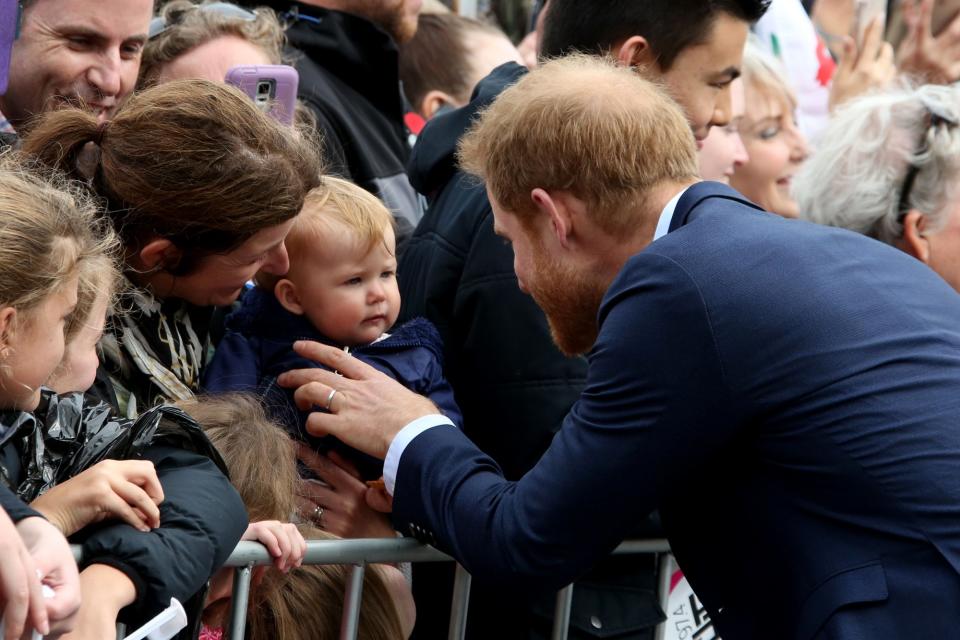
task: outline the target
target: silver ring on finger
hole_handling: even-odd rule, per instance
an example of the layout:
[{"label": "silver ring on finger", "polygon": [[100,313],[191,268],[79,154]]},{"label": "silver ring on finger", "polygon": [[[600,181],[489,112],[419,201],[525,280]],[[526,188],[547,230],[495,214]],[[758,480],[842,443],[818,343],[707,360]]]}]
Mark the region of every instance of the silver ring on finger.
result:
[{"label": "silver ring on finger", "polygon": [[322,528],[322,518],[324,511],[323,507],[319,505],[316,505],[314,510],[313,510],[311,519],[320,527]]},{"label": "silver ring on finger", "polygon": [[332,402],[335,395],[339,392],[335,389],[331,389],[330,393],[328,395],[326,400],[325,409],[329,412],[331,408]]}]

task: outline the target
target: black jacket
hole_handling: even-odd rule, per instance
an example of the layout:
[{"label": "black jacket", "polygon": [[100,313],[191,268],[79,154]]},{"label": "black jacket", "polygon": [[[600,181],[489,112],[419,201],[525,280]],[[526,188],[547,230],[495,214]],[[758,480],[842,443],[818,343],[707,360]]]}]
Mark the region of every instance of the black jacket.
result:
[{"label": "black jacket", "polygon": [[[497,68],[477,86],[469,106],[432,119],[421,133],[408,166],[409,179],[430,204],[400,260],[398,272],[402,303],[401,319],[423,316],[435,323],[445,343],[445,371],[463,415],[465,433],[501,466],[507,479],[518,479],[539,460],[584,385],[587,367],[584,358],[566,358],[554,347],[543,312],[517,285],[511,248],[493,233],[493,217],[483,184],[456,169],[456,144],[480,110],[525,73],[524,67],[510,63]],[[654,561],[650,556],[609,558],[575,586],[570,638],[607,637],[635,640],[652,637],[652,626],[663,618],[655,597]],[[508,640],[549,637],[555,599],[551,593],[531,598],[531,602],[517,602],[476,581],[472,587],[467,639],[496,638]],[[444,566],[415,565],[414,591],[419,611],[415,640],[445,637],[452,569]]]},{"label": "black jacket", "polygon": [[3,509],[13,522],[18,522],[25,518],[39,516],[41,515],[32,509],[16,496],[11,490],[4,486],[0,485],[0,508]]},{"label": "black jacket", "polygon": [[412,183],[428,200],[429,208],[412,236],[398,269],[402,304],[401,319],[423,316],[435,324],[445,344],[445,371],[463,413],[465,434],[500,464],[507,478],[517,479],[539,459],[585,382],[586,360],[564,357],[553,344],[544,314],[529,296],[520,291],[514,271],[512,249],[493,233],[493,217],[483,184],[456,170],[455,145],[478,111],[526,72],[517,64],[501,65],[479,85],[469,106],[431,120],[421,133],[408,168]]},{"label": "black jacket", "polygon": [[291,3],[292,9],[284,15],[292,22],[286,32],[290,46],[295,48],[295,65],[299,73],[299,96],[313,112],[323,139],[324,155],[329,164],[328,171],[342,176],[380,197],[394,214],[398,223],[398,248],[405,241],[421,216],[419,203],[405,173],[405,164],[409,156],[408,133],[403,122],[404,106],[400,88],[397,47],[391,36],[368,20],[349,14],[298,3]]},{"label": "black jacket", "polygon": [[142,414],[135,422],[114,418],[111,407],[75,393],[59,396],[45,390],[36,412],[0,411],[0,470],[7,485],[15,487],[20,497],[29,501],[53,485],[67,480],[104,459],[144,459],[153,462],[164,493],[164,501],[159,505],[161,526],[145,534],[124,523],[112,520],[88,526],[70,538],[84,549],[82,567],[103,563],[122,571],[136,585],[136,601],[121,612],[121,621],[136,627],[168,606],[171,596],[186,604],[192,596],[203,589],[208,579],[228,558],[247,526],[247,515],[241,499],[222,469],[222,459],[190,416],[173,407],[158,407]]}]

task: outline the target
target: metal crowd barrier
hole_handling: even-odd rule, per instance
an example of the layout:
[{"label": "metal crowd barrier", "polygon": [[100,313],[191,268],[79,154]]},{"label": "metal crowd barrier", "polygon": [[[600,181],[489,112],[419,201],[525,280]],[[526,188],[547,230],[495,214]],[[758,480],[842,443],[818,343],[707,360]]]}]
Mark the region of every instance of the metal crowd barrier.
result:
[{"label": "metal crowd barrier", "polygon": [[[344,609],[339,636],[340,640],[355,640],[357,636],[364,572],[367,564],[378,563],[454,561],[450,556],[410,538],[392,539],[362,539],[309,541],[303,564],[337,564],[352,565],[344,602]],[[250,580],[253,566],[273,563],[264,546],[254,542],[240,542],[226,565],[236,567],[232,604],[229,620],[230,638],[244,638]],[[465,636],[471,580],[470,574],[458,564],[455,575],[448,640],[462,640]],[[552,636],[552,640],[567,640],[573,591],[571,585],[558,592],[557,596]],[[613,554],[663,554],[669,551],[669,544],[663,539],[624,541]],[[669,585],[669,576],[660,575],[659,591],[661,604],[665,606]]]},{"label": "metal crowd barrier", "polygon": [[[435,562],[454,561],[450,556],[410,538],[384,539],[309,540],[303,564],[325,564],[352,565],[345,596],[343,616],[339,636],[340,640],[355,640],[357,636],[364,574],[367,565],[372,563]],[[225,564],[236,568],[234,580],[232,601],[228,624],[230,638],[244,638],[252,572],[254,566],[272,564],[272,559],[264,546],[257,542],[240,542]],[[455,575],[448,640],[463,640],[465,635],[471,580],[470,574],[458,564]],[[665,608],[670,576],[663,569],[669,548],[666,539],[626,540],[614,550],[614,555],[640,554],[661,554],[658,588],[661,606]],[[558,591],[551,640],[567,640],[573,592],[573,584]],[[664,629],[662,624],[657,632],[657,638],[663,638]],[[80,559],[80,548],[74,545],[74,556]],[[122,638],[122,631],[118,631],[118,637]]]}]

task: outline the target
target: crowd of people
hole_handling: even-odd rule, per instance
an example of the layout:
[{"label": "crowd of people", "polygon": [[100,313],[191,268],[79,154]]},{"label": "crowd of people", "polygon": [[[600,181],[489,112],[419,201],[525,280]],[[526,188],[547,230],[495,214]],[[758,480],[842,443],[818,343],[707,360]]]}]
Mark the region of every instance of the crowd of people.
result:
[{"label": "crowd of people", "polygon": [[[467,638],[548,638],[556,589],[575,580],[571,637],[652,638],[663,617],[651,558],[608,555],[626,537],[665,536],[718,634],[727,639],[951,637],[960,611],[960,325],[960,192],[960,18],[953,0],[683,0],[534,2],[528,37],[517,46],[497,27],[434,0],[97,0],[0,0],[0,35],[9,37],[0,100],[0,596],[3,636],[99,640],[144,623],[178,598],[190,620],[178,638],[226,639],[234,573],[223,564],[241,539],[261,542],[275,561],[254,571],[245,635],[252,640],[337,637],[349,574],[344,566],[303,566],[306,540],[410,536],[449,552],[474,575]],[[364,574],[361,639],[446,638],[453,567],[377,564]],[[270,82],[237,81],[246,70]]]}]

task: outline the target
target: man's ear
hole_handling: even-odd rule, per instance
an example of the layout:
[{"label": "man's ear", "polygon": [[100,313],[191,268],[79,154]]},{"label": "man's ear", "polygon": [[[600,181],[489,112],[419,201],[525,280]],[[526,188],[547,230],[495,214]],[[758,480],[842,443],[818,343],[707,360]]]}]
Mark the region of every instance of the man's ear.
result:
[{"label": "man's ear", "polygon": [[9,345],[10,337],[13,332],[16,319],[16,312],[15,308],[11,306],[0,308],[0,353],[5,353]]},{"label": "man's ear", "polygon": [[553,195],[541,188],[536,188],[531,191],[530,198],[539,211],[549,217],[552,232],[560,245],[565,248],[569,248],[573,229],[573,222],[565,200],[560,194]]},{"label": "man's ear", "polygon": [[445,106],[456,108],[459,103],[451,95],[439,90],[430,90],[422,99],[419,106],[419,113],[424,119],[428,120],[435,116],[439,110]]},{"label": "man's ear", "polygon": [[274,287],[274,295],[283,308],[296,315],[304,315],[304,310],[300,301],[296,286],[293,282],[285,278],[281,278]]},{"label": "man's ear", "polygon": [[641,69],[649,67],[657,62],[656,57],[649,43],[645,37],[638,35],[629,36],[614,52],[618,63],[622,65]]},{"label": "man's ear", "polygon": [[899,248],[923,262],[929,265],[930,253],[929,241],[924,235],[928,224],[926,215],[915,209],[910,209],[903,220],[903,230],[901,238],[898,243]]},{"label": "man's ear", "polygon": [[182,252],[169,240],[164,238],[155,238],[143,246],[137,255],[146,271],[155,271],[167,268],[170,265],[174,265],[178,263],[182,256]]}]

